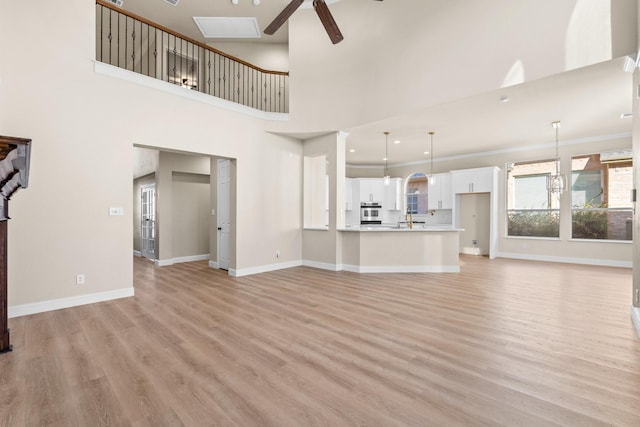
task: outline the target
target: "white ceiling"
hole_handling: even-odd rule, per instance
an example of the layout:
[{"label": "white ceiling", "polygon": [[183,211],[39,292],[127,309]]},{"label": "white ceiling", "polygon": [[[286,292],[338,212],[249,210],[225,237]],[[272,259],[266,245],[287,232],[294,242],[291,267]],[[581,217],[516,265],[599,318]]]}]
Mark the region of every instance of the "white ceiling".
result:
[{"label": "white ceiling", "polygon": [[[143,17],[203,43],[214,43],[218,41],[229,41],[234,39],[228,39],[204,38],[193,21],[192,17],[255,17],[258,21],[261,37],[250,41],[256,43],[288,43],[288,29],[285,23],[274,35],[270,36],[262,32],[291,0],[262,0],[258,6],[254,6],[251,0],[239,0],[237,5],[232,4],[231,0],[181,0],[176,7],[163,0],[124,0],[123,9]],[[311,0],[306,0],[301,9],[311,7]],[[333,3],[338,0],[326,0],[327,5]],[[234,40],[246,42],[246,39],[236,39]]]},{"label": "white ceiling", "polygon": [[[407,163],[428,160],[430,156],[423,153],[429,149],[429,131],[434,131],[434,153],[437,158],[550,143],[555,141],[555,132],[550,123],[556,120],[562,121],[559,135],[560,143],[572,140],[631,132],[632,122],[631,118],[620,119],[621,113],[631,113],[632,97],[632,74],[623,72],[621,58],[547,78],[509,87],[447,104],[351,129],[344,129],[350,134],[347,140],[347,149],[356,149],[355,153],[347,152],[347,163],[352,164],[380,165],[384,156],[385,142],[384,131],[389,131],[389,164]],[[399,145],[392,144],[393,140],[401,140]],[[502,97],[508,97],[508,102],[501,102]]]},{"label": "white ceiling", "polygon": [[[555,134],[550,122],[561,120],[560,141],[564,141],[631,132],[631,119],[621,119],[620,114],[631,112],[632,74],[622,71],[622,58],[543,79],[509,87],[428,109],[345,130],[350,134],[347,140],[348,149],[356,149],[355,153],[347,152],[347,163],[357,165],[382,165],[385,149],[384,131],[389,131],[389,165],[409,163],[428,160],[429,131],[435,131],[434,142],[435,158],[549,143],[553,142]],[[254,6],[251,0],[239,0],[239,5],[233,5],[230,0],[183,0],[175,7],[162,0],[125,0],[123,8],[192,38],[215,46],[217,39],[204,39],[193,20],[194,16],[221,16],[256,17],[261,32],[289,2],[289,0],[261,0],[260,6]],[[262,34],[260,39],[252,40],[247,43],[288,43],[288,32],[285,24],[273,37]],[[377,7],[384,7],[385,3],[372,2]],[[501,97],[508,97],[510,102],[501,102]],[[306,0],[304,7],[310,7],[310,0]],[[391,142],[397,139],[401,141],[397,146]]]}]

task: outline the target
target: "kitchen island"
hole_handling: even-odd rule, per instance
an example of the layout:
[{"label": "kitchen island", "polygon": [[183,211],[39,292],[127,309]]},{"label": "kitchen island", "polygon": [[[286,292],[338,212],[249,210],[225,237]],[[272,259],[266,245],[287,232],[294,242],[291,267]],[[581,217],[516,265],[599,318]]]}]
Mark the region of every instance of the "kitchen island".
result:
[{"label": "kitchen island", "polygon": [[459,235],[460,229],[444,226],[415,226],[411,229],[394,226],[364,226],[348,227],[340,230],[342,242],[342,270],[364,273],[388,273],[459,272]]}]

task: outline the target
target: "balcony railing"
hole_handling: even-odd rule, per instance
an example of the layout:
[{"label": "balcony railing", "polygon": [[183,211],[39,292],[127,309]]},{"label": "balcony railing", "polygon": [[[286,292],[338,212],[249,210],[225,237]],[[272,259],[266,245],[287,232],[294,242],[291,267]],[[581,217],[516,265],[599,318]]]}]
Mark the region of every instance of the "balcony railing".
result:
[{"label": "balcony railing", "polygon": [[102,62],[210,95],[267,112],[287,113],[289,105],[288,98],[288,72],[269,71],[260,68],[138,16],[119,9],[112,5],[101,0],[96,0],[96,60]]}]

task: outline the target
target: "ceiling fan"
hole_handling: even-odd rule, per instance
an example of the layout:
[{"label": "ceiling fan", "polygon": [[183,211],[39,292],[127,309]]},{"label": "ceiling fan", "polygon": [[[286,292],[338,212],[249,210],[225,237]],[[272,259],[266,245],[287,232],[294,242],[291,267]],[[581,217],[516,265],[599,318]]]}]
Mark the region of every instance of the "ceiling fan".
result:
[{"label": "ceiling fan", "polygon": [[[313,0],[313,6],[330,39],[333,44],[337,44],[344,38],[330,12],[324,0]],[[304,2],[306,0],[292,0],[269,25],[264,31],[265,34],[272,35],[277,31]],[[384,0],[375,0],[379,2]]]}]

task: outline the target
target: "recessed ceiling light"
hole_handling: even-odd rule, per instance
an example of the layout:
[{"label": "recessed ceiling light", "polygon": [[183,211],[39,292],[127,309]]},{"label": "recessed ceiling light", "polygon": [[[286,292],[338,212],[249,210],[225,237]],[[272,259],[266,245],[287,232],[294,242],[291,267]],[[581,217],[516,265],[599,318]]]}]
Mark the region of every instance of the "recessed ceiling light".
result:
[{"label": "recessed ceiling light", "polygon": [[632,117],[632,113],[622,113],[620,116],[621,119],[629,118]]},{"label": "recessed ceiling light", "polygon": [[396,140],[395,139],[394,144],[400,144],[400,140]]},{"label": "recessed ceiling light", "polygon": [[356,150],[354,149],[350,149],[349,152],[352,153],[356,152]]},{"label": "recessed ceiling light", "polygon": [[382,157],[384,158],[381,160],[386,161],[389,159],[387,157]]},{"label": "recessed ceiling light", "polygon": [[429,154],[429,151],[425,151],[424,154],[427,155]]}]

